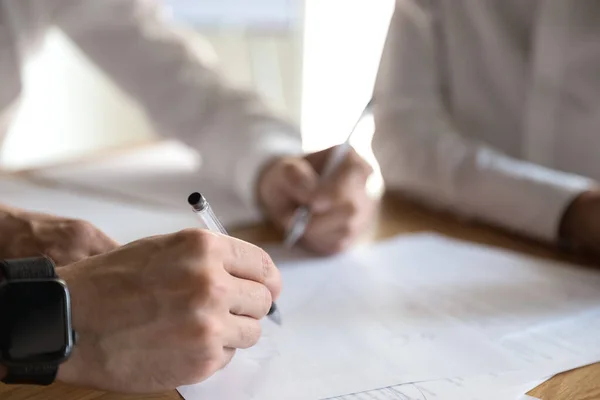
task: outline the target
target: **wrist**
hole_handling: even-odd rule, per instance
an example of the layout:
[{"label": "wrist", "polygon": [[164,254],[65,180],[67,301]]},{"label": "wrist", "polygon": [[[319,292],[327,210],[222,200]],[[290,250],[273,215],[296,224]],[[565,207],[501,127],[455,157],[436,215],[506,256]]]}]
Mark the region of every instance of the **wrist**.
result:
[{"label": "wrist", "polygon": [[87,325],[86,316],[92,308],[86,306],[87,300],[83,294],[88,293],[92,290],[88,287],[82,287],[82,283],[86,284],[84,279],[80,276],[85,273],[85,261],[55,269],[58,277],[65,282],[69,290],[71,303],[71,313],[73,329],[78,333],[77,343],[73,350],[70,358],[60,365],[57,374],[56,380],[68,384],[86,384],[83,374],[89,373],[89,368],[86,368],[86,362],[82,353],[81,347],[86,345],[90,335]]}]

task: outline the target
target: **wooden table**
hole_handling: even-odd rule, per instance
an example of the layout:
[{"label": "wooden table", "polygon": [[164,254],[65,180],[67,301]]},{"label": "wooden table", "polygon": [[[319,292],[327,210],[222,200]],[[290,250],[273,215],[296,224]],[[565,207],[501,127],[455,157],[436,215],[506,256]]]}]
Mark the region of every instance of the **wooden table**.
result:
[{"label": "wooden table", "polygon": [[[425,231],[433,231],[456,238],[500,247],[542,257],[571,261],[544,246],[517,238],[480,225],[466,223],[445,215],[425,210],[411,203],[386,198],[383,203],[377,223],[367,240],[377,240],[403,233],[411,233]],[[171,400],[182,399],[175,391],[166,394],[137,396],[112,394],[72,387],[60,384],[56,384],[46,388],[0,386],[0,400],[45,400],[49,399],[66,400],[137,400],[142,399]],[[600,363],[592,366],[559,375],[529,393],[543,400],[587,400],[600,399]],[[267,226],[236,230],[236,236],[258,244],[262,244],[281,239],[275,230]],[[600,331],[598,335],[600,341]]]}]

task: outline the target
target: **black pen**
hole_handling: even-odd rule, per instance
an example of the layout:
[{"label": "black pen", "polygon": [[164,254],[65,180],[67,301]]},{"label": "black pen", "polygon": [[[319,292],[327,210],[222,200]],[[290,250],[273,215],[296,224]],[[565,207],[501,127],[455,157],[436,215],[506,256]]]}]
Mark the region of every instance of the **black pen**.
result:
[{"label": "black pen", "polygon": [[[206,199],[202,194],[195,192],[188,197],[188,202],[197,216],[199,217],[208,229],[214,232],[228,235],[228,233],[214,213],[210,205]],[[273,302],[267,316],[274,322],[279,325],[281,325],[282,321],[280,313],[275,302]]]}]

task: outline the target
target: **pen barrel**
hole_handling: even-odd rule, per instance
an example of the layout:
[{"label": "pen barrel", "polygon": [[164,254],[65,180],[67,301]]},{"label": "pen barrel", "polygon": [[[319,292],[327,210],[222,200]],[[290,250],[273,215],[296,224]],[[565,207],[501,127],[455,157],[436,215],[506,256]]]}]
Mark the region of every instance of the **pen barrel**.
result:
[{"label": "pen barrel", "polygon": [[320,179],[321,181],[325,181],[331,178],[331,177],[344,161],[347,155],[351,148],[351,144],[347,141],[339,145],[332,149],[331,155],[328,159],[322,171]]},{"label": "pen barrel", "polygon": [[224,227],[214,213],[210,205],[207,205],[204,209],[199,211],[194,211],[199,218],[204,226],[204,228],[214,232],[220,233],[228,236],[228,233]]}]

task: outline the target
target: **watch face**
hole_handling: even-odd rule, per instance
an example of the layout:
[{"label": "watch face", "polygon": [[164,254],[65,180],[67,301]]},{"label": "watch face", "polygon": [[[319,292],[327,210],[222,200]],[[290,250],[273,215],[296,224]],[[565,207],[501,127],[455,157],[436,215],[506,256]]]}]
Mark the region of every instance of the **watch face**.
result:
[{"label": "watch face", "polygon": [[67,287],[59,280],[30,281],[12,281],[0,289],[0,320],[2,324],[0,331],[0,357],[6,365],[29,365],[37,363],[59,363],[65,360],[71,352],[72,344],[69,297]]}]

